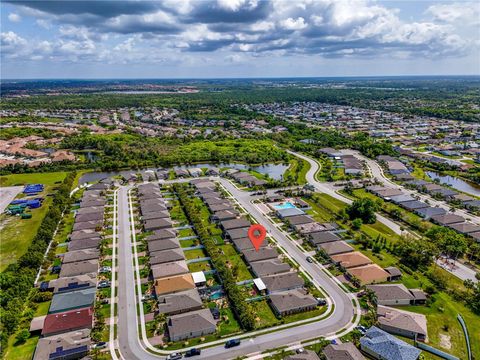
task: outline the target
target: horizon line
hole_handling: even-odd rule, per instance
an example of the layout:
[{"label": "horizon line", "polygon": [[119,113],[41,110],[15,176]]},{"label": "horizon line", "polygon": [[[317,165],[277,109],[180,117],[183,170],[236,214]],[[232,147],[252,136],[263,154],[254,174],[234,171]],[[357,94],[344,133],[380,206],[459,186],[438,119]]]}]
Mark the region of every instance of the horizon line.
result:
[{"label": "horizon line", "polygon": [[324,76],[280,76],[258,77],[180,77],[128,77],[124,78],[120,77],[104,77],[106,78],[98,77],[57,77],[59,78],[51,77],[25,78],[0,78],[0,81],[29,81],[52,80],[243,80],[266,79],[327,79],[350,78],[391,78],[414,77],[420,78],[423,77],[480,77],[480,74],[448,74],[426,75],[407,75],[346,75]]}]

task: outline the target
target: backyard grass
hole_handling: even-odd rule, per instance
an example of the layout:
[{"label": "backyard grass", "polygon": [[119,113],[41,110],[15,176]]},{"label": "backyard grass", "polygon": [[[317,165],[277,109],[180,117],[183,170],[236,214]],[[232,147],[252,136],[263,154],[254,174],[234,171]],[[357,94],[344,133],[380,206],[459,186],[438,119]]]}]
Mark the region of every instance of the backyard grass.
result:
[{"label": "backyard grass", "polygon": [[35,336],[28,338],[24,344],[20,344],[16,345],[15,334],[10,337],[8,345],[4,355],[4,359],[13,360],[31,360],[33,356],[39,337],[40,336]]},{"label": "backyard grass", "polygon": [[202,249],[193,249],[195,250],[190,250],[184,251],[185,257],[188,260],[201,258],[208,257],[207,253]]},{"label": "backyard grass", "polygon": [[242,331],[242,330],[231,309],[229,308],[221,308],[220,311],[222,321],[218,323],[217,327],[217,331],[220,336],[225,336],[231,334],[237,333]]},{"label": "backyard grass", "polygon": [[253,278],[245,263],[241,257],[240,255],[235,255],[227,258],[227,265],[231,267],[232,269],[233,274],[236,278],[236,282],[241,281],[247,280]]},{"label": "backyard grass", "polygon": [[37,304],[38,306],[34,314],[34,317],[46,315],[48,314],[48,312],[50,305],[51,301],[47,301],[45,302],[39,303]]},{"label": "backyard grass", "polygon": [[212,270],[212,266],[210,262],[208,261],[203,261],[201,262],[189,263],[188,266],[189,271],[192,272],[204,271],[208,271]]},{"label": "backyard grass", "polygon": [[[472,351],[476,359],[480,353],[480,333],[477,326],[473,325],[480,323],[480,317],[475,315],[461,303],[455,301],[445,293],[438,293],[433,295],[435,300],[430,306],[413,306],[401,307],[402,309],[423,314],[427,317],[427,323],[429,344],[444,351],[463,359],[466,358],[467,349],[464,335],[456,316],[460,313],[463,316],[469,330],[470,340]],[[451,348],[441,346],[447,344],[441,338],[450,337]]]},{"label": "backyard grass", "polygon": [[186,229],[184,229],[178,230],[178,238],[180,238],[194,236],[195,234],[193,230],[194,229],[188,228]]},{"label": "backyard grass", "polygon": [[190,239],[188,240],[181,240],[179,241],[182,248],[193,247],[191,246],[196,246],[198,241],[197,239]]},{"label": "backyard grass", "polygon": [[[480,333],[477,328],[473,324],[480,323],[480,316],[476,315],[461,302],[455,300],[449,295],[444,292],[439,291],[433,295],[434,301],[430,306],[415,306],[401,307],[401,309],[412,311],[425,314],[427,317],[429,344],[464,359],[466,351],[465,339],[459,323],[456,317],[460,313],[464,318],[468,328],[473,353],[477,355],[480,354]],[[355,249],[360,251],[381,267],[394,266],[398,266],[399,261],[397,257],[382,250],[379,254],[375,254],[370,250],[364,250],[357,244],[351,244]],[[423,288],[431,284],[430,280],[420,273],[416,272],[412,274],[408,274],[404,271],[400,281],[408,288]],[[465,290],[462,281],[441,268],[437,268],[446,278],[448,283],[447,287]],[[440,333],[449,336],[452,346],[450,350],[441,347],[441,340]]]},{"label": "backyard grass", "polygon": [[279,323],[279,321],[276,317],[271,308],[265,300],[260,301],[252,302],[251,305],[255,314],[256,328],[261,328],[270,327],[275,325]]}]

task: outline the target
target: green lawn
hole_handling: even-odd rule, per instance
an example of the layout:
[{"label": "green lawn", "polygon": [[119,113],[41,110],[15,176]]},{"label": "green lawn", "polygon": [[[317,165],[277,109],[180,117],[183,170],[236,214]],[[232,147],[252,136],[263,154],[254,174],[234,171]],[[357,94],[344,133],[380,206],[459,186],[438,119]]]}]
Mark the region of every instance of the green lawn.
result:
[{"label": "green lawn", "polygon": [[19,174],[15,174],[0,176],[0,186],[4,187],[7,186],[21,185],[38,183],[46,185],[53,185],[56,183],[62,182],[66,176],[67,172],[54,172],[48,173],[35,173]]},{"label": "green lawn", "polygon": [[4,355],[4,359],[13,360],[31,360],[33,356],[39,337],[37,336],[31,337],[23,344],[15,345],[16,340],[15,339],[15,335],[10,337],[8,345]]},{"label": "green lawn", "polygon": [[[461,303],[455,301],[445,293],[434,294],[435,300],[429,307],[425,306],[413,306],[401,307],[402,309],[424,314],[427,318],[427,326],[428,330],[429,344],[463,359],[466,355],[466,347],[465,338],[459,322],[456,317],[459,312],[464,318],[469,332],[472,351],[476,359],[480,353],[480,332],[475,324],[480,324],[480,317],[475,315]],[[441,346],[442,335],[450,338],[451,348],[449,349]]]},{"label": "green lawn", "polygon": [[45,199],[41,207],[37,209],[27,211],[32,214],[32,218],[23,220],[18,217],[4,214],[0,215],[0,237],[3,241],[0,241],[0,254],[2,254],[0,261],[0,271],[2,271],[10,264],[14,262],[26,251],[37,231],[52,201],[52,197],[46,196],[54,191],[55,184],[63,181],[66,176],[67,172],[55,172],[51,173],[15,174],[0,177],[0,182],[1,186],[10,186],[37,183],[45,184],[45,190],[39,195]]},{"label": "green lawn", "polygon": [[241,332],[242,330],[231,309],[227,308],[221,308],[220,311],[222,321],[217,324],[217,331],[220,336],[224,336],[230,334]]},{"label": "green lawn", "polygon": [[229,257],[234,256],[239,254],[237,252],[233,245],[229,244],[227,244],[220,246],[220,247],[223,253],[226,257]]},{"label": "green lawn", "polygon": [[[305,160],[295,157],[290,160],[290,166],[285,172],[283,176],[284,180],[291,178],[293,179],[295,183],[301,185],[306,184],[306,174],[311,167],[309,162]],[[300,165],[302,167],[298,170]]]},{"label": "green lawn", "polygon": [[51,186],[47,186],[40,196],[45,198],[41,207],[27,211],[32,214],[32,219],[21,219],[20,217],[3,214],[0,215],[0,237],[3,241],[0,241],[0,254],[3,254],[0,258],[0,271],[2,271],[10,264],[15,262],[27,249],[37,232],[40,225],[48,210],[48,209],[52,202],[52,198],[45,195],[51,192]]},{"label": "green lawn", "polygon": [[241,257],[240,255],[234,255],[227,258],[227,263],[232,269],[233,273],[236,278],[237,281],[241,281],[251,279],[253,278],[245,263]]},{"label": "green lawn", "polygon": [[35,312],[34,317],[46,315],[48,314],[48,312],[50,305],[51,301],[47,301],[45,302],[39,303],[37,304],[38,306]]},{"label": "green lawn", "polygon": [[302,320],[313,318],[321,315],[327,311],[327,307],[325,305],[314,310],[285,316],[283,319],[285,323],[290,323]]},{"label": "green lawn", "polygon": [[212,270],[212,266],[210,262],[208,261],[204,261],[200,262],[192,263],[188,264],[188,268],[190,272],[207,271]]},{"label": "green lawn", "polygon": [[189,236],[193,236],[195,235],[194,231],[190,228],[186,228],[188,229],[184,229],[178,230],[178,238],[189,237]]},{"label": "green lawn", "polygon": [[190,250],[184,251],[185,257],[187,260],[201,258],[208,257],[207,253],[202,249],[193,249],[195,250]]},{"label": "green lawn", "polygon": [[189,240],[181,240],[179,241],[182,248],[185,248],[195,246],[198,244],[198,240],[196,239],[191,239]]},{"label": "green lawn", "polygon": [[275,315],[266,301],[267,300],[252,302],[251,305],[255,314],[256,324],[256,328],[261,328],[270,327],[278,324],[279,322]]}]

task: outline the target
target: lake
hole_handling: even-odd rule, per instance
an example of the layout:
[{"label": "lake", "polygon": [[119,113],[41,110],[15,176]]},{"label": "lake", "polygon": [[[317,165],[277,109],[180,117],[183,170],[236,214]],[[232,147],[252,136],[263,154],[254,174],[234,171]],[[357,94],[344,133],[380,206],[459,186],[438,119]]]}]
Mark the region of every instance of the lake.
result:
[{"label": "lake", "polygon": [[448,185],[457,190],[476,196],[480,196],[480,186],[466,181],[459,178],[448,175],[442,175],[436,172],[430,171],[426,171],[426,173],[432,180],[439,179],[440,183]]},{"label": "lake", "polygon": [[[173,169],[182,169],[205,168],[232,168],[240,170],[252,170],[262,174],[268,174],[269,177],[276,180],[281,180],[282,177],[289,165],[279,164],[268,164],[256,166],[235,163],[219,164],[199,163],[201,164],[177,166],[174,166]],[[82,175],[79,181],[80,184],[94,182],[107,178],[120,175],[128,179],[131,175],[148,170],[156,170],[154,169],[144,169],[142,170],[127,170],[107,172],[90,172]]]}]

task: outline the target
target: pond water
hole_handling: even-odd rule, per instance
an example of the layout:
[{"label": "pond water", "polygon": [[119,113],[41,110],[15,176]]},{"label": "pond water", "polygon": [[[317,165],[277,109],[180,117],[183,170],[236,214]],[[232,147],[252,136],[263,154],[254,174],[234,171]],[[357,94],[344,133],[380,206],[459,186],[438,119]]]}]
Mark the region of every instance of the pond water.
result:
[{"label": "pond water", "polygon": [[[199,163],[201,164],[177,166],[174,166],[173,169],[182,169],[205,168],[234,168],[240,170],[248,170],[250,169],[262,174],[268,174],[270,178],[281,181],[282,177],[289,165],[279,164],[268,164],[257,166],[251,166],[243,164],[232,163],[226,164],[217,164]],[[127,170],[107,172],[92,172],[82,175],[79,181],[80,184],[94,182],[107,178],[120,175],[128,179],[133,174],[139,173],[148,170],[155,170],[153,169],[144,169],[142,170]]]},{"label": "pond water", "polygon": [[427,171],[426,174],[432,179],[439,179],[440,183],[448,185],[457,190],[476,196],[480,196],[480,186],[466,181],[459,178],[447,175],[442,175],[436,172],[431,171]]}]

